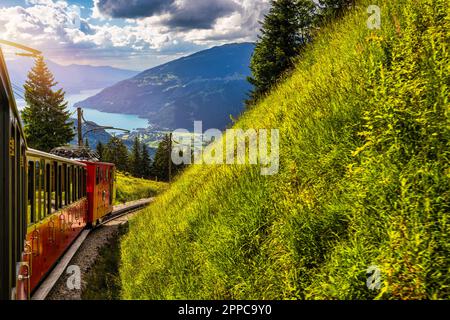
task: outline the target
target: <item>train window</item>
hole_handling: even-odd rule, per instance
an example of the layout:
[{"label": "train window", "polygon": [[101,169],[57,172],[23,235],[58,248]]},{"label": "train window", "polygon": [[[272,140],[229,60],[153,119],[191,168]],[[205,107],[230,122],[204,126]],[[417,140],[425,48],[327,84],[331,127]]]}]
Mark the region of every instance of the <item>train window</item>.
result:
[{"label": "train window", "polygon": [[76,188],[76,169],[73,165],[72,170],[72,182],[71,180],[72,184],[72,201],[75,202],[76,200],[75,192]]},{"label": "train window", "polygon": [[46,168],[44,160],[41,160],[40,167],[41,168],[40,175],[40,181],[41,197],[40,210],[40,214],[39,219],[43,219],[45,216],[46,212],[47,192],[45,181]]},{"label": "train window", "polygon": [[79,167],[78,169],[79,171],[78,181],[79,185],[78,194],[78,199],[81,199],[82,197],[82,191],[83,187],[82,178],[82,168]]},{"label": "train window", "polygon": [[74,202],[77,200],[76,197],[76,167],[73,167],[72,170],[72,198]]},{"label": "train window", "polygon": [[53,164],[51,172],[51,213],[53,213],[57,211],[58,198],[57,189],[57,171],[58,167],[57,162],[53,162]]},{"label": "train window", "polygon": [[35,167],[35,213],[36,221],[39,219],[41,210],[41,196],[42,198],[40,183],[40,162],[36,160]]},{"label": "train window", "polygon": [[66,199],[66,177],[64,168],[64,164],[62,165],[60,165],[60,193],[61,195],[60,206],[62,209],[65,205]]},{"label": "train window", "polygon": [[83,180],[82,178],[83,183],[81,185],[81,193],[84,198],[86,195],[86,169],[83,168],[81,172],[82,172]]},{"label": "train window", "polygon": [[98,185],[100,181],[100,172],[99,167],[96,167],[96,185]]},{"label": "train window", "polygon": [[47,208],[46,213],[47,215],[51,214],[52,210],[52,182],[51,184],[52,179],[51,172],[51,168],[52,168],[50,164],[47,164],[46,167],[46,172],[45,176],[46,184],[46,203],[47,205],[46,210]]},{"label": "train window", "polygon": [[35,197],[34,184],[35,180],[34,175],[35,169],[33,160],[28,163],[28,190],[27,211],[27,221],[28,225],[29,225],[35,222]]},{"label": "train window", "polygon": [[80,186],[79,179],[80,172],[79,167],[76,167],[76,191],[75,196],[78,201],[79,199],[79,190]]},{"label": "train window", "polygon": [[86,183],[85,180],[84,168],[82,168],[80,169],[81,175],[81,187],[80,194],[81,198],[84,197],[84,192]]},{"label": "train window", "polygon": [[67,201],[69,205],[71,202],[72,191],[71,186],[71,166],[67,166],[67,187],[66,191],[67,195]]},{"label": "train window", "polygon": [[60,163],[59,166],[57,163],[56,168],[57,175],[56,184],[56,191],[58,199],[57,204],[57,208],[60,209],[62,208],[62,190],[61,186],[62,170]]},{"label": "train window", "polygon": [[67,205],[67,192],[66,194],[67,188],[66,186],[67,182],[67,166],[66,164],[62,164],[64,165],[60,166],[61,170],[61,182],[60,180],[61,188],[62,202],[61,206],[63,207]]},{"label": "train window", "polygon": [[66,195],[66,205],[69,205],[70,203],[70,194],[71,196],[70,189],[70,166],[65,165],[66,169],[65,175],[66,181],[65,189]]},{"label": "train window", "polygon": [[76,167],[74,166],[72,166],[72,182],[71,180],[72,188],[72,201],[75,202],[76,202],[77,198],[76,200]]}]

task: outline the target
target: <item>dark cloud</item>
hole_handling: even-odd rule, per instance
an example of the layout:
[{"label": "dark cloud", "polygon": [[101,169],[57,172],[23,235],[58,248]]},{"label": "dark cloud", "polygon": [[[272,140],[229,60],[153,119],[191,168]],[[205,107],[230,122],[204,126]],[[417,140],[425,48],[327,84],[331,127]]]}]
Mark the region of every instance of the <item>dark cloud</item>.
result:
[{"label": "dark cloud", "polygon": [[98,0],[96,4],[98,9],[102,14],[115,18],[139,18],[151,16],[161,13],[167,10],[173,4],[175,0]]},{"label": "dark cloud", "polygon": [[140,18],[153,16],[165,13],[170,15],[163,21],[167,26],[184,29],[210,29],[218,18],[227,16],[234,12],[239,10],[241,7],[231,0],[184,0],[184,1],[166,0],[98,0],[96,5],[98,9],[102,14],[115,18]]},{"label": "dark cloud", "polygon": [[166,22],[167,25],[173,27],[178,27],[188,29],[207,29],[211,28],[215,21],[219,18],[227,16],[241,8],[234,2],[230,0],[211,0],[207,1],[203,0],[189,0],[184,2],[179,6],[173,5],[170,18]]}]

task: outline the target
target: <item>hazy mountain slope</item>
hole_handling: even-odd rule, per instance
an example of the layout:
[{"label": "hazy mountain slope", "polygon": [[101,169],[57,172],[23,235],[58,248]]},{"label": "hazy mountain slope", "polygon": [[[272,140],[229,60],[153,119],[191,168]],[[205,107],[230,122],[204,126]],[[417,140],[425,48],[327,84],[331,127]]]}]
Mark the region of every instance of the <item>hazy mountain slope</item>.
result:
[{"label": "hazy mountain slope", "polygon": [[153,123],[163,127],[178,128],[191,128],[194,120],[203,120],[206,127],[223,128],[230,122],[230,115],[237,116],[243,109],[243,101],[251,87],[245,78],[251,73],[248,67],[254,47],[253,43],[245,43],[241,44],[233,44],[217,47],[194,54],[145,71],[132,78],[121,82],[78,104],[84,107],[97,109],[102,111],[140,115],[148,119]]},{"label": "hazy mountain slope", "polygon": [[[382,27],[378,30],[368,30],[366,9],[372,1],[359,1],[359,7],[331,26],[323,29],[310,48],[303,53],[292,76],[273,90],[265,100],[243,115],[235,126],[239,128],[280,128],[280,172],[272,176],[260,176],[260,166],[196,165],[191,167],[145,211],[130,221],[130,230],[121,245],[120,271],[123,299],[370,299],[374,298],[403,299],[449,298],[450,234],[449,212],[450,178],[448,165],[450,161],[449,100],[449,43],[450,13],[445,0],[385,0],[377,2],[382,11]],[[369,266],[380,269],[381,288],[370,290],[367,285]]]},{"label": "hazy mountain slope", "polygon": [[[128,70],[124,70],[106,66],[100,67],[85,65],[73,65],[63,66],[48,60],[46,61],[48,66],[54,75],[57,82],[59,82],[57,88],[61,87],[69,94],[75,94],[85,90],[102,89],[120,81],[131,77],[137,74],[139,72]],[[12,82],[18,86],[22,86],[26,79],[28,73],[34,64],[33,60],[29,58],[19,58],[16,60],[8,61],[8,66],[10,73]]]},{"label": "hazy mountain slope", "polygon": [[[112,137],[107,131],[103,130],[96,130],[90,131],[93,129],[98,128],[99,125],[94,122],[90,121],[88,123],[84,122],[82,126],[82,133],[86,136],[82,137],[84,138],[83,144],[87,138],[90,148],[95,149],[99,141],[105,145],[109,142]],[[78,120],[76,119],[70,119],[73,123],[75,134],[77,132]],[[76,134],[73,139],[70,143],[72,145],[78,145],[78,138],[77,134]]]}]

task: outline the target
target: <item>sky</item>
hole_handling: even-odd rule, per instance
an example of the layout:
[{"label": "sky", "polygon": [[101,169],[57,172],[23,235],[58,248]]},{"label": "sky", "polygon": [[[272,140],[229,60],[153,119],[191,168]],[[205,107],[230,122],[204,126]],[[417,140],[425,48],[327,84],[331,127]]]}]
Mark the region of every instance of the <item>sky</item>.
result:
[{"label": "sky", "polygon": [[[18,42],[42,51],[46,58],[64,65],[74,64],[106,65],[140,71],[189,54],[218,45],[235,42],[250,42],[256,40],[260,27],[260,23],[270,6],[270,0],[0,0],[0,39]],[[15,50],[3,47],[8,59],[13,59]]]}]

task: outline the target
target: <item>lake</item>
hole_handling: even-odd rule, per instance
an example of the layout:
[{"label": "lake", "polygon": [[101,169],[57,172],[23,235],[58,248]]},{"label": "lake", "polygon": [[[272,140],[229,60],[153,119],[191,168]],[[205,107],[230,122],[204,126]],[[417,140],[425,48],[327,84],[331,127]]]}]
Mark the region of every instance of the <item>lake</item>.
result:
[{"label": "lake", "polygon": [[[140,118],[135,115],[120,114],[103,112],[92,109],[83,108],[84,118],[88,121],[92,121],[103,126],[111,126],[132,131],[139,128],[148,128],[148,120]],[[66,94],[66,100],[69,104],[69,110],[71,113],[77,111],[73,106],[76,102],[82,101],[100,92],[102,89],[90,90],[83,91],[77,94]],[[19,110],[24,109],[25,103],[22,99],[16,99]],[[71,118],[76,118],[76,113],[74,113]],[[109,130],[110,133],[115,131]]]}]

